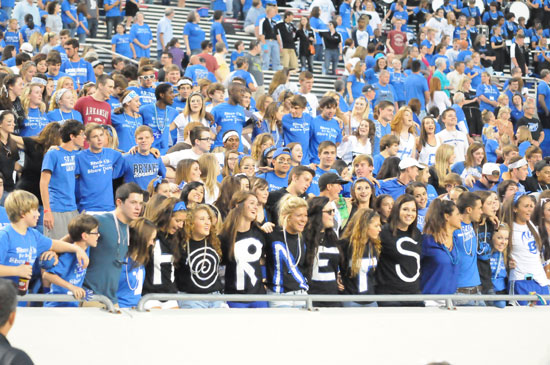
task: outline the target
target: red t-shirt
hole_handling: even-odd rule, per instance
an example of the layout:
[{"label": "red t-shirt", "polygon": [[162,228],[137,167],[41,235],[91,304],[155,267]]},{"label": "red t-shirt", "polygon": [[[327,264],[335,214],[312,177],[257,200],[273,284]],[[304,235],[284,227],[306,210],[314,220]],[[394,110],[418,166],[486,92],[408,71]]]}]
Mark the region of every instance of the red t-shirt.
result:
[{"label": "red t-shirt", "polygon": [[391,48],[395,51],[393,52],[398,55],[403,54],[406,45],[407,39],[406,33],[403,32],[398,30],[393,30],[389,32],[388,36]]},{"label": "red t-shirt", "polygon": [[74,109],[81,113],[83,119],[84,125],[92,122],[104,125],[111,125],[111,107],[107,102],[103,101],[98,101],[91,96],[87,96],[79,99],[76,103]]}]

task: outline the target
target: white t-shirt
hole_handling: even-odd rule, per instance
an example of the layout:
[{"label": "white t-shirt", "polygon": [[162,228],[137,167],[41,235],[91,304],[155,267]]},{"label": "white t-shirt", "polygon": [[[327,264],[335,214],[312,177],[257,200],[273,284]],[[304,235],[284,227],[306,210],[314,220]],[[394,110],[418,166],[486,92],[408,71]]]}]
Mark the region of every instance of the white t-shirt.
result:
[{"label": "white t-shirt", "polygon": [[416,146],[416,140],[414,135],[410,133],[409,133],[407,138],[403,138],[402,136],[399,136],[399,141],[400,139],[399,146],[397,155],[401,160],[405,157],[413,157],[414,159],[415,153],[414,153]]},{"label": "white t-shirt", "polygon": [[[192,149],[186,149],[184,150],[177,151],[165,155],[169,160],[168,166],[169,165],[175,169],[179,161],[186,159],[198,160],[201,155],[196,154]],[[225,157],[223,152],[217,152],[219,153],[214,153],[221,167],[224,165],[224,159]]]},{"label": "white t-shirt", "polygon": [[440,115],[448,108],[450,108],[452,104],[451,103],[450,99],[444,91],[435,91],[434,94],[433,100],[430,100],[430,101],[427,106],[428,111],[431,107],[435,106],[438,108]]},{"label": "white t-shirt", "polygon": [[428,166],[432,166],[435,162],[435,156],[437,149],[440,145],[440,141],[437,137],[436,140],[436,145],[432,146],[427,143],[423,146],[419,154],[418,158],[418,162],[421,164],[427,165]]},{"label": "white t-shirt", "polygon": [[[177,130],[177,143],[184,142],[184,133],[183,133],[186,126],[192,121],[190,115],[187,115],[187,116],[182,113],[180,113],[174,120]],[[203,118],[200,122],[205,126],[209,128],[210,128],[209,121]]]},{"label": "white t-shirt", "polygon": [[371,141],[367,139],[367,143],[363,145],[356,137],[357,136],[351,135],[346,142],[340,144],[337,149],[337,156],[347,163],[351,163],[354,157],[358,155],[363,154],[371,155],[372,151]]},{"label": "white t-shirt", "polygon": [[319,104],[318,100],[316,95],[312,93],[304,94],[297,92],[297,94],[299,94],[305,97],[308,103],[306,107],[305,112],[309,114],[314,118],[317,116],[317,111]]},{"label": "white t-shirt", "polygon": [[448,144],[454,147],[455,153],[455,162],[465,161],[465,157],[469,144],[466,135],[462,132],[458,130],[455,130],[451,132],[445,129],[436,134],[436,138],[438,138],[441,144]]},{"label": "white t-shirt", "polygon": [[321,14],[319,18],[326,24],[328,24],[331,19],[332,21],[332,13],[336,12],[334,5],[331,0],[314,0],[311,4],[309,8],[310,13],[313,8],[313,7],[317,6],[321,9]]},{"label": "white t-shirt", "polygon": [[534,280],[541,286],[545,286],[550,285],[550,283],[546,276],[542,263],[541,254],[537,247],[535,239],[532,234],[527,225],[521,225],[514,222],[513,227],[512,246],[511,257],[516,263],[516,268],[510,271],[510,280],[525,280],[525,275],[532,275]]}]

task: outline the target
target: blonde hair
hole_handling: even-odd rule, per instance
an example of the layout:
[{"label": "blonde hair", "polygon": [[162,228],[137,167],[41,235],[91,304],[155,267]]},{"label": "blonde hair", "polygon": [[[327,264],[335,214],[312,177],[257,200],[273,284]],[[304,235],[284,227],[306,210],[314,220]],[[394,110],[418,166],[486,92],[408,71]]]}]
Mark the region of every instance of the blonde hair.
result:
[{"label": "blonde hair", "polygon": [[271,140],[274,145],[274,139],[272,134],[270,133],[263,133],[261,134],[260,134],[255,138],[251,148],[251,155],[254,160],[259,162],[260,161],[262,157],[263,151],[261,151],[261,146],[269,140]]},{"label": "blonde hair", "polygon": [[517,135],[518,144],[526,141],[531,142],[532,142],[532,136],[531,131],[530,131],[528,126],[524,125],[517,128],[517,132],[516,137]]},{"label": "blonde hair", "polygon": [[[37,83],[31,83],[24,89],[22,94],[21,97],[21,104],[26,115],[28,115],[30,106],[30,93],[33,91],[31,90],[35,87],[39,87],[42,91],[42,85],[41,85]],[[39,105],[38,108],[42,114],[46,111],[46,104],[41,100]]]},{"label": "blonde hair", "polygon": [[511,109],[509,107],[505,106],[501,107],[500,106],[499,111],[497,117],[497,119],[499,119],[501,118],[502,114],[507,113],[510,115],[511,113]]},{"label": "blonde hair", "polygon": [[37,210],[39,203],[37,197],[31,193],[23,190],[13,190],[7,197],[5,201],[4,206],[10,222],[15,223],[19,222],[23,216],[32,210]]},{"label": "blonde hair", "polygon": [[[184,228],[187,239],[191,239],[194,226],[194,220],[197,213],[201,211],[206,211],[211,220],[210,232],[207,238],[213,248],[219,256],[221,261],[222,254],[221,245],[217,235],[218,233],[218,224],[214,224],[214,222],[217,218],[219,224],[219,220],[214,213],[212,209],[208,206],[203,204],[199,204],[194,208],[188,211],[187,210],[187,214],[185,223]],[[184,243],[183,250],[187,250],[187,246]]]},{"label": "blonde hair", "polygon": [[198,158],[199,167],[201,171],[201,179],[205,185],[205,189],[209,194],[210,196],[214,196],[216,191],[216,187],[219,187],[217,177],[220,171],[219,163],[216,156],[211,153],[205,153]]},{"label": "blonde hair", "polygon": [[497,135],[496,137],[497,131],[496,133],[493,126],[486,126],[488,127],[484,127],[482,133],[487,139],[497,139]]},{"label": "blonde hair", "polygon": [[354,277],[359,273],[361,266],[361,259],[363,258],[365,247],[371,244],[374,249],[374,253],[377,257],[381,250],[381,243],[379,239],[374,240],[370,240],[368,236],[368,227],[374,218],[379,217],[379,214],[374,210],[365,208],[361,208],[355,213],[348,223],[342,236],[343,239],[347,239],[349,242],[351,261],[350,277]]},{"label": "blonde hair", "polygon": [[449,171],[449,167],[450,167],[448,162],[450,157],[454,154],[454,147],[450,145],[446,144],[442,144],[437,148],[435,156],[434,170],[436,171],[438,178],[440,187],[444,187],[444,179],[447,175]]},{"label": "blonde hair", "polygon": [[[400,108],[391,122],[391,128],[392,132],[401,133],[403,126],[404,117],[406,112],[410,113],[412,119],[413,113],[413,112],[411,108],[407,106],[404,106]],[[413,121],[413,125],[410,127],[408,132],[411,134],[416,135],[416,129]]]},{"label": "blonde hair", "polygon": [[302,198],[287,194],[281,200],[279,204],[279,222],[280,226],[285,230],[288,224],[291,214],[295,211],[300,208],[309,208],[306,200]]},{"label": "blonde hair", "polygon": [[[59,109],[60,107],[57,101],[57,97],[58,93],[63,89],[59,87],[60,88],[57,88],[50,98],[50,105],[48,111],[52,111],[56,109]],[[67,91],[70,92],[73,94],[74,100],[77,100],[77,95],[76,91],[72,90]],[[58,81],[58,85],[60,85],[59,83]]]}]

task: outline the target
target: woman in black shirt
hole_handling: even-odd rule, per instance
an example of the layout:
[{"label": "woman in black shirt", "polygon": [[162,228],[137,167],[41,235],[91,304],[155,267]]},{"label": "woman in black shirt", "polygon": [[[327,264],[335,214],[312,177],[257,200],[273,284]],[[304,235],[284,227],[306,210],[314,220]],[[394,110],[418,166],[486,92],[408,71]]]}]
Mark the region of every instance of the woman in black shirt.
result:
[{"label": "woman in black shirt", "polygon": [[299,56],[301,64],[301,70],[305,72],[306,68],[309,72],[313,72],[313,55],[311,50],[315,41],[315,36],[313,31],[310,26],[308,17],[304,16],[300,20],[299,28],[296,34],[295,38],[299,40]]},{"label": "woman in black shirt", "polygon": [[[381,229],[381,224],[380,217],[376,211],[371,209],[359,209],[350,220],[342,236],[342,240],[339,242],[342,252],[340,267],[342,283],[344,287],[343,294],[353,295],[364,294],[370,295],[375,294],[375,288],[374,277],[380,251],[380,241],[379,236]],[[367,306],[377,306],[376,302],[363,303],[353,302],[343,302],[344,306],[348,307]]]},{"label": "woman in black shirt", "polygon": [[[266,242],[264,234],[255,221],[260,206],[257,197],[252,193],[241,191],[234,196],[231,202],[232,207],[225,220],[219,236],[223,255],[223,263],[226,267],[225,274],[225,294],[265,294],[265,288],[263,284],[262,263]],[[227,302],[230,308],[267,308],[267,301],[259,301],[255,302]]]},{"label": "woman in black shirt", "polygon": [[[221,245],[217,235],[217,231],[215,223],[216,219],[213,211],[206,205],[197,205],[195,208],[187,212],[187,216],[185,222],[185,233],[186,239],[179,242],[183,242],[182,253],[180,258],[176,267],[176,282],[178,290],[181,292],[193,294],[218,294],[223,290],[223,286],[219,273],[219,267],[222,255]],[[226,303],[219,301],[179,301],[180,308],[215,308],[226,307]]]},{"label": "woman in black shirt", "polygon": [[[306,261],[305,272],[309,285],[308,294],[329,294],[334,295],[338,294],[338,287],[337,278],[339,269],[340,253],[337,242],[338,240],[334,227],[335,208],[329,198],[321,196],[308,199],[308,222],[304,231],[304,237],[306,244]],[[315,306],[339,306],[339,302],[316,302]]]},{"label": "woman in black shirt", "polygon": [[19,160],[18,145],[13,138],[13,135],[15,126],[14,113],[8,110],[5,110],[0,113],[0,171],[4,179],[4,189],[6,192],[10,192],[14,189],[15,183],[13,179],[13,174],[16,162]]},{"label": "woman in black shirt", "polygon": [[12,111],[15,118],[15,133],[18,134],[23,122],[25,115],[20,99],[23,91],[24,85],[22,77],[18,75],[8,75],[3,78],[2,85],[0,89],[0,109]]},{"label": "woman in black shirt", "polygon": [[[383,226],[380,234],[381,246],[381,251],[376,273],[376,294],[420,294],[420,269],[421,235],[417,227],[417,205],[413,196],[408,194],[403,194],[395,201],[387,224]],[[380,302],[379,306],[391,306],[424,305],[421,303],[399,302]]]}]

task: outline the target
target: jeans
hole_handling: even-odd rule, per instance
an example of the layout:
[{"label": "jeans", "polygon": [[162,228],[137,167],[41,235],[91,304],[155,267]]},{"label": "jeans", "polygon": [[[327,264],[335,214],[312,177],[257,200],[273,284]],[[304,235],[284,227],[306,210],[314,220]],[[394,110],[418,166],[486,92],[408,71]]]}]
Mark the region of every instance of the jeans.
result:
[{"label": "jeans", "polygon": [[271,65],[273,70],[276,71],[280,69],[280,51],[278,42],[275,40],[266,40],[264,47],[264,52],[262,56],[263,60],[263,64],[262,66],[263,70],[268,70],[271,63]]},{"label": "jeans", "polygon": [[[300,57],[301,67],[302,71],[308,70],[309,72],[313,72],[313,56],[311,55],[309,56],[302,56]],[[307,62],[307,66],[306,64]]]},{"label": "jeans", "polygon": [[[270,308],[304,308],[306,303],[303,301],[292,301],[290,297],[289,300],[287,301],[273,301],[268,303]],[[268,294],[276,294],[284,296],[289,296],[289,297],[296,295],[306,295],[308,291],[300,290],[283,293],[276,293],[268,289]]]},{"label": "jeans", "polygon": [[76,33],[76,27],[74,28],[70,28],[67,26],[69,25],[63,24],[63,29],[68,29],[70,32],[70,37],[73,38],[75,37]]},{"label": "jeans", "polygon": [[78,36],[79,45],[80,44],[81,44],[85,43],[86,39],[86,34],[84,33],[76,35]]},{"label": "jeans", "polygon": [[[190,301],[177,300],[178,304],[180,308],[188,309],[205,308],[227,308],[227,304],[225,302],[221,301],[200,301],[188,300]],[[221,293],[220,292],[214,292],[210,294],[216,295]],[[184,292],[180,292],[180,293],[185,294]]]},{"label": "jeans", "polygon": [[328,74],[329,70],[329,64],[332,63],[332,69],[331,74],[334,75],[336,74],[336,69],[338,64],[339,54],[339,50],[337,49],[325,49],[324,62],[324,72]]},{"label": "jeans", "polygon": [[254,302],[246,302],[248,303],[240,302],[227,302],[227,305],[231,308],[268,308],[268,302],[264,301],[258,301]]},{"label": "jeans", "polygon": [[122,21],[122,18],[120,17],[106,17],[107,31],[107,39],[110,39],[112,34],[114,34],[116,30],[116,26]]},{"label": "jeans", "polygon": [[244,20],[243,13],[243,5],[242,5],[240,0],[233,0],[232,4],[233,18],[241,20]]},{"label": "jeans", "polygon": [[88,21],[88,28],[90,32],[90,37],[93,38],[97,38],[98,20],[97,18],[89,18]]},{"label": "jeans", "polygon": [[[464,288],[458,288],[456,294],[461,295],[481,295],[481,290],[480,292],[479,287],[468,287]],[[457,306],[486,306],[485,302],[483,301],[469,300],[458,300],[453,303]]]},{"label": "jeans", "polygon": [[378,306],[377,302],[343,302],[343,306],[346,307],[378,307]]},{"label": "jeans", "polygon": [[317,61],[323,61],[324,49],[324,48],[323,44],[315,44],[314,49],[315,47],[315,51],[314,60]]}]

